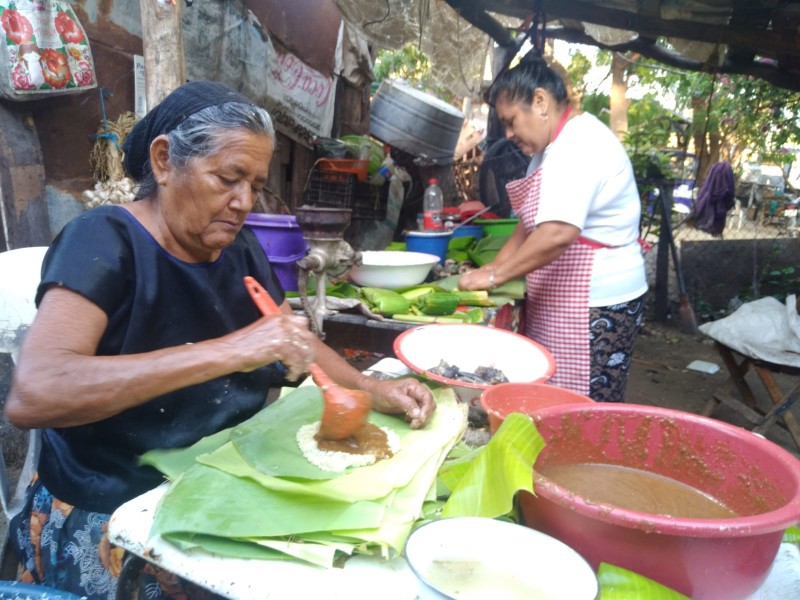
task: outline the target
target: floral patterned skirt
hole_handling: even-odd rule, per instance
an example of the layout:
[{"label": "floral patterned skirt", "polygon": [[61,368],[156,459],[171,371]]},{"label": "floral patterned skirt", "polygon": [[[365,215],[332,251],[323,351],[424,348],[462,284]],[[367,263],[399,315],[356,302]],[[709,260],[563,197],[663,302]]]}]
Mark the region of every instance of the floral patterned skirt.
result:
[{"label": "floral patterned skirt", "polygon": [[[35,476],[27,490],[26,503],[21,512],[14,517],[10,524],[10,539],[24,570],[19,581],[52,587],[94,600],[115,600],[124,549],[111,545],[107,531],[110,515],[82,510],[55,498]],[[139,583],[139,597],[154,600],[166,599],[181,600],[193,599],[204,600],[217,599],[217,595],[182,579],[173,574],[148,564],[141,573]]]},{"label": "floral patterned skirt", "polygon": [[590,321],[589,325],[591,361],[590,384],[590,397],[599,402],[622,402],[624,399],[635,339],[641,327],[644,302],[644,296],[628,302],[610,306],[590,308]]}]

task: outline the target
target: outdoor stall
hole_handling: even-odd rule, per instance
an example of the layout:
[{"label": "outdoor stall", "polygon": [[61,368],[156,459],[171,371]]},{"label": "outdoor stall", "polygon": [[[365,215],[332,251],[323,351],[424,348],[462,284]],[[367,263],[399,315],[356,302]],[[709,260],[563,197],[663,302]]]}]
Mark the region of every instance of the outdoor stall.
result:
[{"label": "outdoor stall", "polygon": [[[42,269],[41,308],[11,322],[13,359],[25,329],[33,332],[9,396],[10,416],[32,431],[31,460],[44,451],[42,478],[11,503],[3,477],[4,508],[15,524],[5,537],[20,544],[27,578],[72,567],[69,576],[122,600],[147,596],[153,566],[230,600],[316,598],[626,600],[781,600],[800,597],[800,459],[761,435],[781,419],[800,447],[800,426],[791,411],[800,388],[800,303],[745,304],[741,312],[704,326],[730,375],[701,414],[625,402],[625,386],[648,287],[639,230],[637,182],[615,126],[590,115],[546,53],[546,38],[557,37],[635,51],[680,67],[761,77],[797,88],[796,3],[759,3],[748,13],[734,2],[595,2],[439,0],[432,2],[345,0],[284,4],[257,0],[214,6],[142,0],[143,48],[150,72],[147,98],[150,108],[174,88],[188,95],[186,115],[172,109],[136,143],[143,194],[131,208],[104,206],[56,239]],[[430,48],[449,85],[465,93],[462,106],[387,77],[372,88],[375,47],[410,39]],[[181,162],[166,151],[185,123],[224,106],[242,113],[218,134],[223,143]],[[72,513],[88,523],[68,533],[86,542],[96,580],[86,576],[67,541],[59,556],[45,554]],[[109,90],[99,89],[103,130],[95,135],[120,167],[123,160],[116,129],[105,113]],[[91,88],[108,76],[88,51],[88,30],[79,32],[89,71],[70,63]],[[489,107],[484,143],[467,142],[473,100]],[[709,417],[721,403],[750,418],[752,432]],[[746,371],[754,369],[773,406],[757,413]],[[159,40],[179,57],[174,69],[158,67]],[[185,71],[182,36],[162,33],[189,30],[189,72]],[[494,44],[492,80],[484,80],[486,49]],[[37,62],[30,57],[13,68],[18,80]],[[664,226],[661,236],[678,263],[672,231]],[[19,29],[18,17],[5,11],[4,31]],[[121,202],[132,202],[134,189],[125,183]],[[35,277],[27,283],[25,301],[30,307]],[[793,378],[783,390],[774,374]],[[654,40],[666,37],[672,46],[668,52]],[[688,296],[678,265],[680,295]],[[61,10],[70,20],[86,13]],[[140,265],[156,265],[152,278]]]}]

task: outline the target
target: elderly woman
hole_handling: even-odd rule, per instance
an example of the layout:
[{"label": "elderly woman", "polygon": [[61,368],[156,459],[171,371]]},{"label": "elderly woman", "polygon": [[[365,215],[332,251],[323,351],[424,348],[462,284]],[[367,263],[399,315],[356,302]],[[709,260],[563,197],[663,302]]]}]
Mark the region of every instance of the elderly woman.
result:
[{"label": "elderly woman", "polygon": [[459,285],[462,289],[490,289],[517,277],[527,276],[526,334],[549,349],[556,360],[556,371],[550,382],[602,401],[623,401],[635,336],[638,331],[647,284],[641,248],[639,242],[640,201],[630,161],[617,137],[594,116],[571,109],[563,80],[540,59],[526,61],[498,76],[491,89],[489,98],[505,128],[507,137],[533,158],[526,177],[507,185],[511,206],[521,220],[511,236],[492,262],[461,277]]},{"label": "elderly woman", "polygon": [[[37,296],[38,313],[24,341],[6,405],[6,417],[19,427],[44,429],[37,478],[29,488],[25,510],[13,521],[13,539],[28,576],[34,581],[93,598],[113,598],[115,589],[105,532],[110,513],[123,503],[161,483],[163,477],[152,468],[137,465],[137,457],[150,449],[185,447],[208,435],[242,422],[263,407],[268,389],[306,373],[313,359],[340,385],[372,392],[377,411],[404,414],[414,428],[424,426],[435,407],[430,391],[413,379],[381,381],[362,375],[310,333],[305,319],[293,315],[261,245],[243,223],[266,184],[275,143],[274,130],[268,113],[225,85],[211,82],[192,82],[173,92],[134,127],[125,144],[125,167],[139,184],[137,200],[127,205],[96,207],[66,225],[47,252]],[[248,274],[260,282],[284,312],[279,316],[260,316],[242,281]]]}]

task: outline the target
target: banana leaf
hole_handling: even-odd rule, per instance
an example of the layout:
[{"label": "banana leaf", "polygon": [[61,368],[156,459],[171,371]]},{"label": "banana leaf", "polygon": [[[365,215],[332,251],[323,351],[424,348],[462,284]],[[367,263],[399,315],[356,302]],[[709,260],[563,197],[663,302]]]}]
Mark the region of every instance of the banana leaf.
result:
[{"label": "banana leaf", "polygon": [[[511,302],[525,297],[525,278],[517,278],[501,285],[491,291],[490,297],[494,302],[498,306],[508,302]],[[438,280],[435,284],[447,291],[451,291],[457,289],[461,274],[458,274]]]},{"label": "banana leaf", "polygon": [[353,548],[352,544],[339,543],[318,544],[305,541],[264,539],[260,541],[242,540],[197,534],[170,534],[170,542],[185,552],[201,549],[214,554],[238,558],[259,559],[298,559],[320,566],[331,566],[338,551],[351,555]]},{"label": "banana leaf", "polygon": [[600,563],[598,574],[600,585],[600,600],[629,600],[633,598],[640,600],[690,600],[686,596],[646,577],[619,567],[605,563]]},{"label": "banana leaf", "polygon": [[470,258],[475,265],[482,266],[492,261],[500,250],[508,240],[510,236],[499,236],[489,235],[478,241],[468,252]]},{"label": "banana leaf", "polygon": [[217,433],[203,438],[190,447],[173,449],[159,449],[150,451],[140,456],[138,461],[143,465],[148,465],[155,468],[164,474],[169,480],[174,480],[194,465],[198,456],[214,451],[229,441],[233,428],[228,428]]},{"label": "banana leaf", "polygon": [[445,463],[440,470],[439,477],[451,493],[442,511],[442,517],[465,516],[497,517],[512,513],[514,496],[518,491],[523,490],[533,493],[533,465],[545,443],[529,416],[518,413],[511,413],[487,444],[462,457]]},{"label": "banana leaf", "polygon": [[475,236],[459,236],[451,238],[448,244],[448,252],[452,250],[461,251],[465,251],[471,246],[475,243]]},{"label": "banana leaf", "polygon": [[785,531],[782,542],[785,543],[789,543],[800,544],[800,529],[796,526],[792,526],[794,527],[790,527]]},{"label": "banana leaf", "polygon": [[446,255],[446,259],[454,261],[456,263],[461,263],[469,260],[469,256],[467,252],[462,250],[458,250],[448,249]]},{"label": "banana leaf", "polygon": [[[425,502],[435,498],[435,476],[447,453],[462,435],[467,422],[464,406],[456,402],[452,389],[433,389],[438,407],[425,430],[412,430],[401,420],[376,413],[370,419],[386,419],[392,429],[401,433],[402,446],[396,457],[328,479],[301,479],[292,469],[274,468],[281,459],[293,464],[295,459],[278,438],[294,439],[298,414],[313,421],[321,410],[320,390],[310,385],[293,390],[240,426],[208,438],[182,451],[148,452],[147,463],[175,474],[193,458],[196,462],[175,480],[157,507],[151,535],[158,535],[184,549],[199,548],[224,555],[249,558],[293,557],[310,563],[330,566],[338,553],[364,552],[387,556],[391,550],[400,551]],[[280,477],[262,471],[281,471]]]},{"label": "banana leaf", "polygon": [[[295,443],[292,449],[287,442],[280,450],[273,447],[273,439],[260,433],[255,422],[250,433],[245,436],[245,444],[228,444],[211,453],[199,456],[198,462],[240,477],[250,478],[267,488],[283,492],[318,496],[337,500],[380,499],[396,489],[407,485],[417,476],[421,465],[431,456],[435,456],[443,448],[452,446],[450,439],[454,432],[463,431],[463,405],[458,405],[451,388],[432,389],[438,407],[425,429],[415,431],[396,417],[374,413],[369,418],[374,424],[391,428],[401,439],[401,449],[396,456],[365,467],[351,469],[343,474],[321,471],[305,459]],[[293,464],[292,468],[281,468],[278,477],[272,467],[281,459]],[[290,400],[292,407],[299,403],[296,392],[277,401]],[[305,476],[319,472],[323,474],[321,478]],[[288,423],[284,425],[288,429],[296,425]],[[292,437],[283,432],[276,436]]]}]

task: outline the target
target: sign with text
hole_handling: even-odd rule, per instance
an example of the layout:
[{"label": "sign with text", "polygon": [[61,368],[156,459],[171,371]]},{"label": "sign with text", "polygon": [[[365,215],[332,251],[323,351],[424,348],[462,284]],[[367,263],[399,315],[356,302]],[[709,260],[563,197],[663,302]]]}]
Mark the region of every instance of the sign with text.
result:
[{"label": "sign with text", "polygon": [[134,73],[134,103],[136,118],[143,119],[147,112],[146,85],[146,78],[144,57],[140,55],[133,55]]},{"label": "sign with text", "polygon": [[267,71],[269,82],[267,89],[267,108],[274,119],[276,128],[293,139],[306,144],[318,137],[329,137],[332,128],[334,112],[336,80],[313,69],[297,57],[271,43],[267,53],[268,60]]}]

